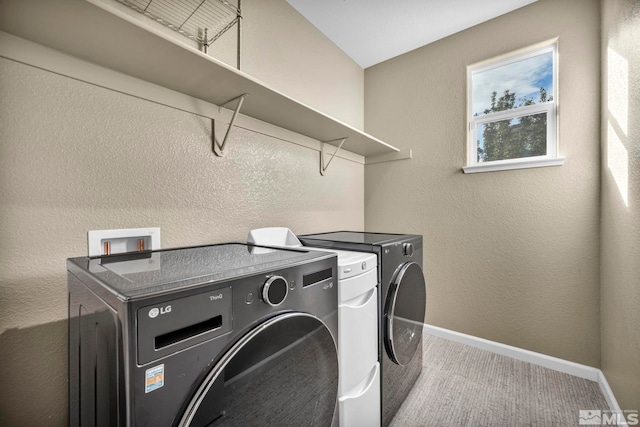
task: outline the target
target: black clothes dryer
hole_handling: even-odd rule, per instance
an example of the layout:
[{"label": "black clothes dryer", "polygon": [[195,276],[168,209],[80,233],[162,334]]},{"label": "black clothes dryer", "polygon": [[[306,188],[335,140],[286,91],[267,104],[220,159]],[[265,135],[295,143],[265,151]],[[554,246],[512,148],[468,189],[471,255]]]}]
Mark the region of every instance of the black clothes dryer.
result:
[{"label": "black clothes dryer", "polygon": [[422,267],[423,246],[421,235],[339,231],[310,235],[298,236],[304,245],[363,252],[373,252],[377,254],[380,289],[379,324],[379,348],[382,374],[381,389],[381,426],[387,427],[415,383],[422,370],[422,330],[425,316],[426,296],[425,282]]},{"label": "black clothes dryer", "polygon": [[338,362],[336,346],[337,330],[337,258],[333,253],[268,248],[241,244],[216,245],[90,258],[85,257],[68,259],[69,319],[69,362],[70,426],[95,426],[320,426],[325,427],[337,423]]}]

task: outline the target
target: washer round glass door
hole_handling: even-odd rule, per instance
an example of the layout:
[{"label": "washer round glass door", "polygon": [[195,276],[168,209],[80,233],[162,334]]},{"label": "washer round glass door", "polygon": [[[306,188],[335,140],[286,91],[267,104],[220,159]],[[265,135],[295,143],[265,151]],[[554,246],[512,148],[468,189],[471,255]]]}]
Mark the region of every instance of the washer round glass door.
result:
[{"label": "washer round glass door", "polygon": [[329,330],[322,321],[311,315],[303,313],[289,313],[280,315],[261,324],[241,338],[213,367],[189,403],[178,425],[194,427],[211,426],[249,426],[283,425],[330,426],[334,420],[337,399],[338,381],[338,360],[335,342]]},{"label": "washer round glass door", "polygon": [[408,365],[416,353],[421,347],[422,329],[424,321],[426,300],[425,282],[421,267],[416,262],[408,262],[399,267],[390,285],[385,308],[385,322],[386,326],[385,343],[387,353],[392,361],[399,365],[404,366]]}]

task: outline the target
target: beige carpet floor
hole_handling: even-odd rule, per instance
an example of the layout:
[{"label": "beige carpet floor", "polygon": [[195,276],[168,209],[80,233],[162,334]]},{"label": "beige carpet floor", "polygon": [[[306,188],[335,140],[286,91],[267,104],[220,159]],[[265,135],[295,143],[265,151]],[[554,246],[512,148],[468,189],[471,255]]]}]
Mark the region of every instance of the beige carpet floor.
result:
[{"label": "beige carpet floor", "polygon": [[489,426],[579,426],[579,410],[609,409],[597,383],[441,338],[424,334],[424,348],[423,371],[415,386],[392,421],[389,427],[462,426],[478,427]]}]

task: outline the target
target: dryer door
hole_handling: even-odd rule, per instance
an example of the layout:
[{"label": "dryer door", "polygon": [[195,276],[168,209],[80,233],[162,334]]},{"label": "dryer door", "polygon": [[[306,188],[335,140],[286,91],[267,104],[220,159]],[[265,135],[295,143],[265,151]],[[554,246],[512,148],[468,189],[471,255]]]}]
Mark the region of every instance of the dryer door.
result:
[{"label": "dryer door", "polygon": [[425,313],[426,295],[424,276],[420,265],[414,262],[408,262],[399,267],[390,285],[385,306],[385,347],[390,359],[398,365],[405,366],[412,360],[415,354],[420,348]]},{"label": "dryer door", "polygon": [[195,427],[206,426],[251,426],[282,425],[331,426],[336,411],[338,382],[338,360],[335,342],[329,330],[321,320],[306,313],[288,313],[280,315],[261,324],[241,338],[212,368],[188,405],[178,425]]}]

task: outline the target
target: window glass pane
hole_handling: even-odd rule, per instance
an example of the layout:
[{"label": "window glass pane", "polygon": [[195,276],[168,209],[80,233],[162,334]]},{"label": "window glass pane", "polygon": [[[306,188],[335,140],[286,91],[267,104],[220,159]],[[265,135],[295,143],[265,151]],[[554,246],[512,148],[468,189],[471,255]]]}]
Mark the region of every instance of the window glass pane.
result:
[{"label": "window glass pane", "polygon": [[547,139],[547,113],[539,113],[510,119],[478,124],[476,128],[477,134],[477,161],[482,162],[539,156],[546,155]]},{"label": "window glass pane", "polygon": [[535,56],[486,70],[472,73],[472,116],[480,115],[492,112],[505,110],[552,100],[553,90],[553,52],[546,52]]}]

